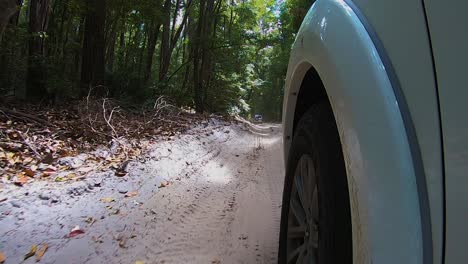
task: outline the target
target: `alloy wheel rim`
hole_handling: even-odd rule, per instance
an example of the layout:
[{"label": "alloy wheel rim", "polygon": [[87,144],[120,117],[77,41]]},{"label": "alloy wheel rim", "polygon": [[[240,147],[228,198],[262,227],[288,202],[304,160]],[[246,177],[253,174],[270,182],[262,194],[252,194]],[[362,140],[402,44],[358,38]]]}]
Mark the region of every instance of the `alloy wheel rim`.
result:
[{"label": "alloy wheel rim", "polygon": [[305,154],[300,159],[295,170],[289,206],[287,241],[287,263],[318,263],[319,231],[319,210],[317,182],[314,163],[312,159],[309,155]]}]

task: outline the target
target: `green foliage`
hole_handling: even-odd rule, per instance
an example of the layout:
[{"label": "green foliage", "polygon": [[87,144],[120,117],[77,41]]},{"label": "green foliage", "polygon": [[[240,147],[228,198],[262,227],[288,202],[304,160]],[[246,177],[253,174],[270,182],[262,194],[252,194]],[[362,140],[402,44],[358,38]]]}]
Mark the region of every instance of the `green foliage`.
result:
[{"label": "green foliage", "polygon": [[[227,0],[172,0],[169,12],[163,10],[164,0],[107,0],[105,16],[105,58],[106,85],[111,96],[142,103],[150,101],[161,95],[169,96],[177,105],[195,108],[195,92],[197,88],[194,67],[198,58],[204,70],[200,75],[203,83],[202,98],[206,111],[236,113],[249,117],[256,113],[263,114],[265,120],[280,120],[284,81],[291,46],[296,32],[311,3],[306,0],[289,0],[282,2],[258,0],[237,1]],[[41,35],[44,43],[45,80],[49,96],[59,100],[80,97],[79,88],[85,17],[88,11],[83,0],[55,0],[51,2],[47,31],[32,33]],[[28,0],[21,8],[18,23],[11,23],[4,34],[0,48],[0,88],[3,94],[13,94],[20,97],[24,95],[24,89],[28,59],[28,21],[27,12],[29,3],[37,0]],[[160,71],[163,52],[170,60],[167,73],[161,78]],[[211,12],[201,22],[198,13],[202,12]],[[169,33],[161,25],[169,19],[170,23]],[[203,34],[199,35],[200,24],[209,26],[203,28]],[[202,3],[212,3],[212,9]],[[169,40],[163,38],[164,34],[169,35]],[[175,35],[180,27],[180,35]]]}]

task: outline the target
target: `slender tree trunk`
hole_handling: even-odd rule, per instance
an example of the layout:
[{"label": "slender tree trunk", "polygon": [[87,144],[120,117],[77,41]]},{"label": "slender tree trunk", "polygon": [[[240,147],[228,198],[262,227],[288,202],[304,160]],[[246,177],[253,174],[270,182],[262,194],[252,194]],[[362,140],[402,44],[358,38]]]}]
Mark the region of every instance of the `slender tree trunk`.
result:
[{"label": "slender tree trunk", "polygon": [[[159,81],[165,80],[167,75],[171,61],[173,52],[186,25],[191,8],[192,0],[188,0],[185,4],[185,12],[182,18],[181,23],[177,29],[176,26],[176,19],[179,15],[180,6],[180,2],[181,1],[177,0],[176,5],[174,9],[172,25],[170,32],[166,34],[165,30],[169,31],[169,27],[170,19],[167,19],[163,24],[163,37],[161,43],[161,57],[160,68]],[[170,9],[165,11],[169,14]]]},{"label": "slender tree trunk", "polygon": [[115,24],[111,27],[109,35],[107,38],[106,43],[107,45],[106,50],[106,54],[105,58],[107,67],[110,72],[113,72],[113,69],[115,57],[115,49],[117,38],[117,29],[118,19],[116,19],[113,24]]},{"label": "slender tree trunk", "polygon": [[18,1],[14,0],[0,0],[0,41],[1,41],[3,33],[6,27],[9,22],[11,17],[17,13],[18,13],[18,10],[17,5]]},{"label": "slender tree trunk", "polygon": [[164,80],[167,74],[169,68],[170,60],[170,42],[171,38],[170,31],[170,24],[171,18],[170,14],[171,8],[171,0],[166,0],[163,9],[164,15],[162,27],[162,34],[160,52],[160,57],[159,80],[160,82]]},{"label": "slender tree trunk", "polygon": [[[144,50],[145,52],[148,37],[148,33],[147,35],[143,30],[143,39],[142,41],[143,45],[140,49],[139,53],[138,66],[138,72],[139,76],[142,76],[142,70],[144,62]],[[145,84],[141,82],[141,78],[140,80],[140,85]]]},{"label": "slender tree trunk", "polygon": [[125,45],[126,47],[125,38],[125,33],[126,29],[125,16],[122,20],[122,24],[120,30],[119,39],[119,43],[117,57],[117,63],[118,67],[122,67],[124,65],[125,51]]},{"label": "slender tree trunk", "polygon": [[84,37],[82,57],[81,88],[81,94],[85,95],[91,87],[104,84],[105,62],[105,41],[104,34],[105,24],[106,4],[106,0],[86,0],[88,10],[86,16]]},{"label": "slender tree trunk", "polygon": [[195,110],[199,113],[204,113],[203,90],[203,81],[200,74],[201,70],[201,45],[204,40],[203,33],[203,27],[205,19],[204,13],[205,13],[206,0],[200,0],[199,5],[199,14],[196,33],[194,36],[194,46],[193,53],[194,57],[193,62],[193,70],[194,92]]},{"label": "slender tree trunk", "polygon": [[147,53],[145,66],[144,75],[144,85],[148,85],[148,83],[151,77],[152,67],[153,63],[153,59],[157,41],[159,36],[160,30],[161,25],[153,22],[153,28],[150,29],[148,40],[147,49]]},{"label": "slender tree trunk", "polygon": [[[18,25],[21,12],[21,8],[23,5],[24,0],[16,0],[16,11],[11,17],[9,21],[9,24],[16,27]],[[6,1],[10,1],[12,0],[8,0]],[[1,37],[0,35],[0,39],[1,41]],[[0,0],[1,1],[3,0]]]},{"label": "slender tree trunk", "polygon": [[[82,49],[75,48],[74,53],[74,67],[73,72],[74,76],[73,79],[74,79],[79,83],[81,76],[80,78],[81,68],[80,69],[81,62],[81,53]],[[78,33],[75,40],[76,43],[80,43],[80,46],[83,42],[84,35],[84,31],[85,17],[80,17],[80,22],[77,29],[76,30]],[[77,94],[78,94],[82,93],[79,90]]]},{"label": "slender tree trunk", "polygon": [[[68,12],[68,0],[65,0],[62,8],[61,20],[59,28],[57,46],[56,44],[57,54],[58,52],[59,56],[62,56],[64,52],[65,45],[61,45],[67,41],[63,41],[64,36],[64,30],[65,26],[66,16]],[[64,37],[68,39],[68,35]],[[68,34],[68,33],[69,32],[65,33]]]},{"label": "slender tree trunk", "polygon": [[29,37],[28,58],[28,65],[26,81],[26,97],[31,100],[39,100],[47,96],[46,81],[46,74],[44,62],[45,57],[44,44],[45,38],[43,33],[47,30],[49,7],[49,0],[30,0],[29,23],[28,31],[30,35]]}]

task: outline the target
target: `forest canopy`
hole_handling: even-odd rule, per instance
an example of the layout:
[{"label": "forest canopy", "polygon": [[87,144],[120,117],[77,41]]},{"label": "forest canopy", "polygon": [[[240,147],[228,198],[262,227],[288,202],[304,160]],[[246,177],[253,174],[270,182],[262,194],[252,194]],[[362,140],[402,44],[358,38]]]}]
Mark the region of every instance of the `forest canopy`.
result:
[{"label": "forest canopy", "polygon": [[150,104],[161,96],[166,96],[179,107],[193,109],[198,112],[235,113],[248,117],[256,113],[262,114],[265,120],[280,120],[284,81],[291,47],[295,34],[312,1],[308,0],[288,0],[284,1],[264,0],[0,0],[0,89],[2,100],[14,98],[38,103],[60,104],[88,96],[91,92],[141,105]]}]

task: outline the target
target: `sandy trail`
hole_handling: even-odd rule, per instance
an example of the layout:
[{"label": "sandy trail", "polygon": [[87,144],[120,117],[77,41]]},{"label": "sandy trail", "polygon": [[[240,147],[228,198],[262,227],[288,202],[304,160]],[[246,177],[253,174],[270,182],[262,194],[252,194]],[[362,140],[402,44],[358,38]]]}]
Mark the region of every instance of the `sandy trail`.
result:
[{"label": "sandy trail", "polygon": [[[281,145],[280,126],[272,124],[251,125],[243,124],[232,125],[213,120],[205,125],[193,129],[171,141],[157,142],[143,160],[131,163],[129,176],[118,178],[110,174],[100,174],[83,183],[84,188],[100,177],[105,177],[100,187],[88,189],[82,194],[71,194],[67,185],[39,183],[27,190],[8,189],[0,191],[0,196],[13,194],[14,198],[0,204],[0,250],[7,255],[7,263],[20,263],[32,244],[48,243],[49,248],[40,263],[134,263],[138,260],[148,263],[276,263],[283,179],[284,172]],[[60,203],[41,201],[36,197],[45,190],[49,191],[60,197]],[[76,224],[82,227],[85,233],[73,238],[65,237]],[[123,193],[137,191],[139,195],[125,198]],[[115,202],[103,203],[101,198],[113,198]],[[160,189],[161,182],[170,181],[169,186]],[[35,263],[34,257],[23,263]]]}]

